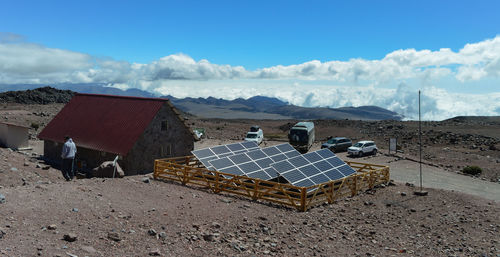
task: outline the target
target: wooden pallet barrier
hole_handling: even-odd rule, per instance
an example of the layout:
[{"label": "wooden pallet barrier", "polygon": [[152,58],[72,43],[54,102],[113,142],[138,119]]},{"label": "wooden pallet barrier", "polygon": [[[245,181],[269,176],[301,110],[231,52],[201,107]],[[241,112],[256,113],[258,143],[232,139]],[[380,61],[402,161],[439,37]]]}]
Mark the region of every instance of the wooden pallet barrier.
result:
[{"label": "wooden pallet barrier", "polygon": [[246,197],[258,201],[265,201],[288,206],[295,208],[301,211],[306,211],[313,206],[325,203],[334,203],[337,199],[356,195],[360,192],[365,191],[383,183],[389,182],[390,172],[387,166],[354,162],[347,162],[357,173],[345,178],[308,187],[299,187],[287,184],[235,175],[216,171],[212,171],[205,169],[201,163],[193,156],[186,156],[173,158],[155,160],[153,177],[157,180],[167,180],[179,182],[184,185],[192,185],[204,187],[209,189],[215,193],[225,192]]}]

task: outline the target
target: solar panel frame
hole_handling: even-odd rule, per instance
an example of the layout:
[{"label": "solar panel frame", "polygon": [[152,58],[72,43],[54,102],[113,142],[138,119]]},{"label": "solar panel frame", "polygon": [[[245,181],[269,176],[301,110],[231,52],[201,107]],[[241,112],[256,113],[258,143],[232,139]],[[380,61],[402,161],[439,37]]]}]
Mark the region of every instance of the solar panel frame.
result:
[{"label": "solar panel frame", "polygon": [[235,143],[205,148],[191,151],[191,152],[208,170],[213,170],[214,168],[210,163],[210,161],[223,158],[234,155],[254,150],[260,148],[256,142],[246,141],[243,142]]},{"label": "solar panel frame", "polygon": [[315,183],[309,179],[307,178],[302,180],[298,182],[297,181],[297,186],[302,187],[307,187],[315,185]]},{"label": "solar panel frame", "polygon": [[270,164],[275,163],[269,158],[264,158],[266,159],[261,159],[254,161],[263,169],[264,169],[270,166]]},{"label": "solar panel frame", "polygon": [[344,173],[344,176],[348,176],[353,174],[357,172],[351,167],[350,166],[346,164],[347,165],[343,165],[337,168],[343,175]]},{"label": "solar panel frame", "polygon": [[247,154],[251,159],[256,160],[260,159],[265,158],[268,156],[266,155],[261,151],[249,151]]},{"label": "solar panel frame", "polygon": [[233,152],[242,151],[240,150],[245,150],[246,148],[241,144],[230,144],[226,146]]},{"label": "solar panel frame", "polygon": [[247,155],[243,154],[238,154],[236,155],[228,156],[228,160],[229,159],[234,163],[241,163],[250,162],[251,160]]},{"label": "solar panel frame", "polygon": [[293,152],[293,151],[290,152],[286,152],[285,154],[287,158],[291,158],[302,155],[297,151]]},{"label": "solar panel frame", "polygon": [[[324,174],[332,180],[337,180],[342,178],[345,177],[340,171],[337,170],[339,169],[331,169],[333,170],[329,170],[324,173]],[[330,172],[332,173],[329,173]]]},{"label": "solar panel frame", "polygon": [[285,154],[279,154],[269,157],[275,162],[277,162],[288,159]]},{"label": "solar panel frame", "polygon": [[[254,150],[239,154],[230,156],[226,158],[229,161],[221,161],[213,160],[214,164],[211,165],[220,170],[224,169],[227,173],[231,173],[230,167],[238,167],[238,170],[234,170],[237,172],[242,171],[243,175],[254,178],[266,178],[266,180],[276,178],[280,175],[271,166],[273,163],[287,159],[287,154],[294,156],[301,155],[292,146],[286,143],[287,144],[282,144]],[[224,163],[225,166],[218,165]],[[264,176],[262,172],[266,174]]]},{"label": "solar panel frame", "polygon": [[216,169],[222,172],[267,180],[273,179],[282,176],[293,185],[306,187],[346,177],[357,172],[339,158],[328,149],[323,149],[302,155],[298,152],[289,144],[282,144],[260,149],[255,142],[244,142],[218,146],[191,151],[206,168],[212,170]]},{"label": "solar panel frame", "polygon": [[322,173],[321,170],[317,169],[314,165],[308,165],[298,168],[297,169],[303,174],[307,177],[311,177]]},{"label": "solar panel frame", "polygon": [[281,145],[276,145],[276,148],[282,152],[288,152],[292,151],[293,153],[294,147],[289,144],[279,144]]},{"label": "solar panel frame", "polygon": [[228,173],[236,175],[242,175],[245,173],[242,171],[237,167],[231,166],[233,167],[229,167],[221,169],[219,171],[224,173]]},{"label": "solar panel frame", "polygon": [[327,176],[322,173],[321,173],[319,174],[318,174],[314,176],[310,177],[310,180],[314,182],[315,184],[319,184],[324,183],[330,181],[330,180]]},{"label": "solar panel frame", "polygon": [[268,173],[263,170],[260,170],[252,173],[250,173],[252,178],[257,178],[264,180],[268,180],[272,178],[271,177]]},{"label": "solar panel frame", "polygon": [[297,186],[302,186],[315,185],[346,177],[355,173],[355,171],[328,149],[323,149],[312,152],[271,164],[274,169],[291,184]]},{"label": "solar panel frame", "polygon": [[322,159],[322,156],[321,156],[315,152],[309,152],[311,153],[307,153],[303,155],[304,158],[310,162],[313,163]]},{"label": "solar panel frame", "polygon": [[251,149],[256,148],[255,145],[256,145],[258,149],[258,144],[254,141],[245,141],[240,144],[246,149]]},{"label": "solar panel frame", "polygon": [[266,155],[270,157],[281,153],[276,146],[271,147],[263,148],[262,150]]}]

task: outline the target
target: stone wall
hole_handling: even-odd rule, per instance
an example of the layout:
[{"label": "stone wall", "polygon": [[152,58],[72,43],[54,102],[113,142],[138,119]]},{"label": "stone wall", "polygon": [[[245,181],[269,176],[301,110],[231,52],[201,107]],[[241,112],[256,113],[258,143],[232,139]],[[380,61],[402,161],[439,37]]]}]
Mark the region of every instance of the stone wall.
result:
[{"label": "stone wall", "polygon": [[[91,169],[98,166],[105,161],[113,161],[117,154],[108,153],[76,146],[77,147],[76,161],[75,165],[80,162],[82,167],[75,167],[75,170],[84,171]],[[61,154],[63,143],[59,143],[47,140],[44,140],[44,158],[50,163],[58,167],[61,164],[62,160],[60,156]],[[78,145],[77,141],[74,143]]]},{"label": "stone wall", "polygon": [[[120,163],[126,175],[152,173],[155,159],[191,155],[191,152],[194,148],[194,138],[189,128],[179,119],[178,114],[168,102],[162,106],[157,114],[131,150],[123,159]],[[162,130],[162,122],[167,121],[166,130]]]},{"label": "stone wall", "polygon": [[[55,141],[44,140],[44,157],[47,162],[56,166],[61,164],[61,157],[62,145],[61,143],[53,142]],[[78,147],[77,150],[78,152]]]}]

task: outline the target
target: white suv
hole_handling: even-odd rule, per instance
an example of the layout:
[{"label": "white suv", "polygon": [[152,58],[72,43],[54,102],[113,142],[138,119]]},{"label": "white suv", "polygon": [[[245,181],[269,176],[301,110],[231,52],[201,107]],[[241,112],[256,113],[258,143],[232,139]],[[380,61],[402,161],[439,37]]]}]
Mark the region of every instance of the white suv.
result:
[{"label": "white suv", "polygon": [[263,133],[262,128],[261,130],[259,126],[251,126],[249,133],[248,131],[244,140],[247,141],[253,141],[257,143],[259,146],[263,139]]},{"label": "white suv", "polygon": [[376,155],[378,149],[374,142],[372,141],[359,141],[359,142],[348,148],[348,155],[355,156],[360,156],[360,157],[367,154],[371,154]]}]

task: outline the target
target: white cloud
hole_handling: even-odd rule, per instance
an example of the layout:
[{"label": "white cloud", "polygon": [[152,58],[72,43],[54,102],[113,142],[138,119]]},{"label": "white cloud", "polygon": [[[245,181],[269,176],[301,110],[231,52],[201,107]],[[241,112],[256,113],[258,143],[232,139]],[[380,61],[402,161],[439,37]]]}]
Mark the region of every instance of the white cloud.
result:
[{"label": "white cloud", "polygon": [[5,83],[17,83],[32,82],[49,83],[55,81],[70,81],[77,71],[92,69],[92,59],[90,55],[59,49],[47,48],[39,45],[22,43],[20,44],[8,44],[0,44],[0,82]]},{"label": "white cloud", "polygon": [[[338,107],[376,105],[402,114],[408,119],[418,119],[418,89],[402,82],[396,89],[382,88],[371,86],[356,86],[316,85],[287,83],[268,80],[257,81],[249,80],[236,82],[218,81],[201,82],[197,81],[183,81],[155,82],[156,93],[164,95],[171,95],[178,98],[191,97],[212,97],[228,99],[247,98],[257,95],[275,97],[285,102],[300,106]],[[440,120],[456,116],[469,115],[500,115],[500,93],[480,94],[466,94],[452,93],[436,87],[423,87],[421,95],[421,103],[422,119],[427,120]]]},{"label": "white cloud", "polygon": [[[100,82],[121,83],[137,81],[178,80],[263,79],[328,80],[338,82],[358,83],[364,81],[378,85],[397,80],[425,78],[437,79],[446,76],[453,76],[460,81],[477,80],[487,77],[499,78],[500,74],[500,36],[480,42],[467,45],[457,52],[444,48],[437,51],[408,49],[394,51],[379,60],[352,59],[348,61],[334,61],[322,62],[315,60],[300,64],[284,66],[280,65],[250,71],[241,66],[236,66],[212,64],[207,60],[196,61],[187,55],[181,54],[175,54],[163,57],[148,64],[120,62],[109,59],[97,59],[85,54],[65,50],[49,48],[33,44],[21,43],[0,43],[0,71],[2,75],[2,83],[13,83],[8,79],[18,81],[25,80],[29,81],[36,80],[51,82],[71,81],[75,79],[79,82]],[[448,66],[457,66],[457,70],[452,70]]]},{"label": "white cloud", "polygon": [[352,59],[347,61],[331,61],[323,62],[316,60],[288,66],[281,65],[253,70],[247,70],[241,66],[220,65],[211,63],[207,60],[197,61],[185,54],[175,54],[166,56],[147,64],[123,62],[108,59],[96,58],[84,53],[46,47],[22,42],[22,37],[14,34],[0,34],[0,84],[33,83],[105,83],[122,88],[133,87],[155,92],[168,92],[176,96],[212,96],[224,98],[249,97],[256,95],[274,96],[298,105],[307,106],[329,106],[334,107],[345,106],[376,105],[396,111],[411,117],[415,117],[415,93],[418,88],[424,88],[426,114],[429,119],[439,119],[457,115],[499,115],[500,106],[492,100],[498,101],[498,91],[489,94],[463,95],[442,88],[440,80],[444,78],[459,83],[489,79],[500,80],[500,36],[476,43],[468,44],[456,52],[444,47],[438,51],[407,49],[393,51],[380,60]]}]

